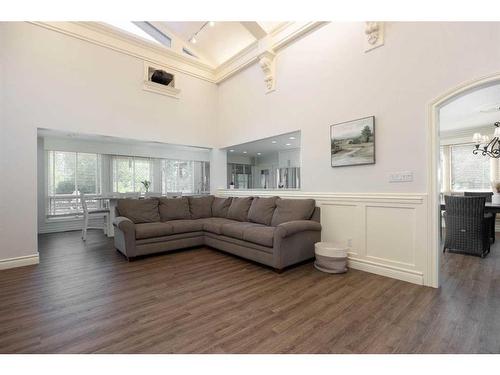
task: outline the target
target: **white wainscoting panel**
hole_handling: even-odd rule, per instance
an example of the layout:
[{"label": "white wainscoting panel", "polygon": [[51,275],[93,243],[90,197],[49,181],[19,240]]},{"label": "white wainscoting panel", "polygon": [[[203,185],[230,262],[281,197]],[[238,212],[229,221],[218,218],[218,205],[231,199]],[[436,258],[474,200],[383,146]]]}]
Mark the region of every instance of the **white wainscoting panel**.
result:
[{"label": "white wainscoting panel", "polygon": [[321,209],[322,240],[339,243],[346,247],[350,241],[349,254],[349,266],[353,268],[422,285],[431,285],[429,261],[430,251],[428,244],[427,206],[428,202],[427,194],[345,193],[325,193],[288,190],[235,190],[221,189],[217,191],[217,196],[280,196],[284,198],[313,198]]}]

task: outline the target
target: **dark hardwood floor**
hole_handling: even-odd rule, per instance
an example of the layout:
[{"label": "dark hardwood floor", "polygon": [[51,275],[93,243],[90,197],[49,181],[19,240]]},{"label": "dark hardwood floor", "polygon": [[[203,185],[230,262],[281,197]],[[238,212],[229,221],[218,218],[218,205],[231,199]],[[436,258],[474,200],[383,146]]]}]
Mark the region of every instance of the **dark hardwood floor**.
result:
[{"label": "dark hardwood floor", "polygon": [[146,258],[130,263],[114,250],[112,241],[97,232],[90,233],[86,245],[81,241],[79,232],[41,235],[39,239],[40,265],[0,271],[0,353],[479,353],[500,353],[500,241],[493,247],[490,255],[484,259],[448,253],[443,256],[442,289],[433,289],[354,270],[342,275],[329,275],[315,270],[310,262],[279,274],[265,267],[207,248],[202,248]]}]

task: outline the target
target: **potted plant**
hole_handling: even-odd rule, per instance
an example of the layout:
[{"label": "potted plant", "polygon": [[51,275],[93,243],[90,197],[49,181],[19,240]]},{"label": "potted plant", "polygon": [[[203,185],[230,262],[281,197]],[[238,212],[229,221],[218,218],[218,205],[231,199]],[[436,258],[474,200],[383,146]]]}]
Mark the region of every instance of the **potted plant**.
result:
[{"label": "potted plant", "polygon": [[229,185],[230,190],[231,189],[234,189],[235,187],[235,185],[233,181],[231,181]]},{"label": "potted plant", "polygon": [[140,184],[143,184],[144,188],[145,188],[146,192],[149,192],[149,189],[151,185],[151,181],[145,180],[140,182],[142,183]]},{"label": "potted plant", "polygon": [[494,180],[496,181],[491,181],[491,185],[493,193],[492,199],[492,203],[495,204],[500,204],[500,180]]}]

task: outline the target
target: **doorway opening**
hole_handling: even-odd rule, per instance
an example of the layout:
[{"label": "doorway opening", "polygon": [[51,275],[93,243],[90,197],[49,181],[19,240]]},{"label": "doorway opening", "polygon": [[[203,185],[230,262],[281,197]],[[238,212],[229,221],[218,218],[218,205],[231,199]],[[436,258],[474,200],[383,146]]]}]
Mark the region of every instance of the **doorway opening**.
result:
[{"label": "doorway opening", "polygon": [[482,150],[486,138],[479,139],[477,135],[493,137],[495,128],[494,123],[500,120],[500,73],[472,81],[455,88],[431,103],[429,114],[429,131],[431,147],[428,160],[429,208],[429,232],[431,255],[429,259],[430,275],[429,284],[435,287],[440,286],[440,273],[443,247],[446,234],[445,223],[442,214],[445,208],[444,204],[444,196],[487,195],[491,192],[491,182],[500,179],[499,159],[478,153],[474,155],[475,143],[479,142]]}]

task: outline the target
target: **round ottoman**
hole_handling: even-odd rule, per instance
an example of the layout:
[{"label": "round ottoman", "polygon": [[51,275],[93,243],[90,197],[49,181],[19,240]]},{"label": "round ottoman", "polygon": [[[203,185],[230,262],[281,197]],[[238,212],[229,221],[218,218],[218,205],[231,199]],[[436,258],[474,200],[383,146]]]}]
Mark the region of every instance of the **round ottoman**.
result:
[{"label": "round ottoman", "polygon": [[325,242],[319,242],[315,244],[315,252],[316,260],[314,264],[315,268],[321,271],[331,273],[343,273],[347,271],[347,248],[340,246],[337,244]]}]

